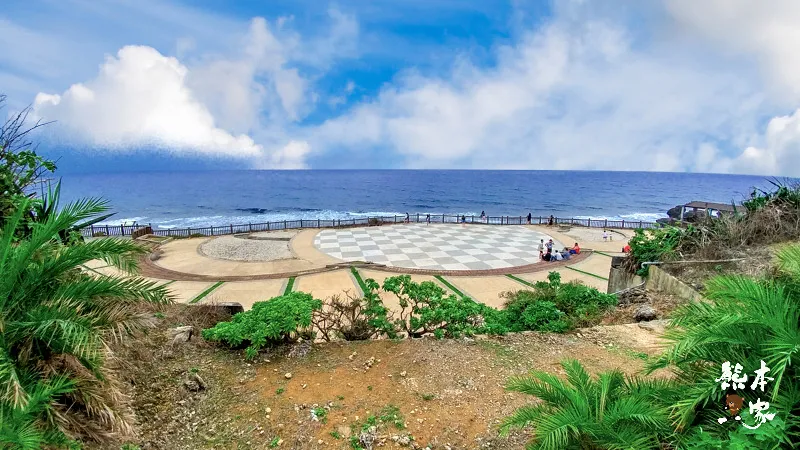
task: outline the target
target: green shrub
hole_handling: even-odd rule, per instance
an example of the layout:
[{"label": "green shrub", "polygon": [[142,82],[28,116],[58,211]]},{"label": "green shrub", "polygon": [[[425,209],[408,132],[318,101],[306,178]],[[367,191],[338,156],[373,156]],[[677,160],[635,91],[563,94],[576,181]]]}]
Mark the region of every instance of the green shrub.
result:
[{"label": "green shrub", "polygon": [[202,331],[202,335],[206,340],[223,342],[232,347],[238,347],[246,345],[246,355],[248,359],[253,359],[261,348],[268,345],[294,341],[302,334],[309,332],[313,313],[322,307],[322,301],[313,298],[310,294],[299,292],[292,293],[262,302],[256,302],[251,310],[235,314],[229,322],[222,322],[211,328]]},{"label": "green shrub", "polygon": [[641,263],[652,261],[664,261],[673,258],[684,234],[684,230],[675,226],[666,226],[661,228],[645,229],[636,229],[633,236],[629,242],[631,250],[628,258],[633,269],[639,276],[646,276],[648,272],[648,267],[641,268]]},{"label": "green shrub", "polygon": [[315,311],[313,318],[314,325],[319,331],[323,339],[327,341],[337,338],[348,340],[364,340],[382,335],[392,338],[396,338],[396,331],[391,312],[383,303],[377,292],[379,286],[374,280],[368,279],[360,283],[364,292],[364,297],[357,297],[347,294],[344,301],[338,296],[334,296],[325,301],[325,307]]},{"label": "green shrub", "polygon": [[[400,310],[399,319],[394,320],[398,329],[405,330],[410,337],[418,337],[431,332],[438,338],[467,336],[487,331],[486,325],[487,317],[496,315],[496,310],[469,298],[452,295],[446,296],[443,288],[433,282],[427,281],[420,283],[413,282],[408,275],[387,278],[384,282],[383,290],[394,293],[399,299]],[[492,325],[492,329],[496,329],[500,326],[495,320]]]},{"label": "green shrub", "polygon": [[617,303],[616,296],[599,292],[598,290],[576,282],[562,283],[558,272],[549,272],[547,282],[537,282],[531,290],[523,290],[507,294],[508,300],[498,320],[504,320],[508,331],[523,331],[527,330],[557,332],[563,332],[578,326],[584,326],[595,323],[603,312]]}]

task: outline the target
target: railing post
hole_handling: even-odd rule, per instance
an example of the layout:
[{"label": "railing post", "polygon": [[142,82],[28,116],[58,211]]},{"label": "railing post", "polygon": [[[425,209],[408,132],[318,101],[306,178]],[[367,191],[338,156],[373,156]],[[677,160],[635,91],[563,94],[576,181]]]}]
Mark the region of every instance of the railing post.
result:
[{"label": "railing post", "polygon": [[625,222],[623,218],[622,223],[622,227],[624,230],[625,226]]},{"label": "railing post", "polygon": [[110,235],[109,234],[109,226],[107,225],[105,226],[106,230],[106,236]]},{"label": "railing post", "polygon": [[284,228],[284,230],[287,229],[287,222],[285,219],[284,224],[283,230]]},{"label": "railing post", "polygon": [[90,232],[93,237],[94,235],[94,228],[92,224],[90,227]]},{"label": "railing post", "polygon": [[642,228],[642,222],[640,219],[639,224],[639,228]]},{"label": "railing post", "polygon": [[607,228],[608,226],[608,221],[607,217],[604,221],[604,228]]},{"label": "railing post", "polygon": [[321,226],[321,222],[319,218],[318,221],[317,228],[320,228]]},{"label": "railing post", "polygon": [[445,223],[445,214],[442,214],[442,223]]}]

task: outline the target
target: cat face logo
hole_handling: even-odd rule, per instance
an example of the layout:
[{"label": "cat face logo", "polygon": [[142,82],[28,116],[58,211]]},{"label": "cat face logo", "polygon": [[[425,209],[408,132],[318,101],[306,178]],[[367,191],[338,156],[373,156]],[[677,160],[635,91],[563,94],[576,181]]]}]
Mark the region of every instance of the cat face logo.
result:
[{"label": "cat face logo", "polygon": [[725,401],[725,409],[728,410],[731,416],[737,416],[742,409],[744,400],[742,397],[736,394],[727,394]]}]

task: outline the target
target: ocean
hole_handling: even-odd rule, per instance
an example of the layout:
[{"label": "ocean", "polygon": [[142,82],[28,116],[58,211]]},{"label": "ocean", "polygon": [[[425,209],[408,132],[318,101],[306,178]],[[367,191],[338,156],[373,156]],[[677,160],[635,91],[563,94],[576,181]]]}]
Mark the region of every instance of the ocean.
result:
[{"label": "ocean", "polygon": [[62,202],[88,197],[101,197],[108,200],[116,214],[102,224],[151,223],[154,227],[164,229],[303,219],[346,219],[373,216],[416,214],[461,214],[479,216],[482,210],[491,216],[508,215],[513,216],[528,215],[620,220],[652,221],[665,216],[668,208],[695,200],[727,203],[740,201],[756,187],[769,187],[767,177],[710,174],[634,172],[553,171],[329,170],[303,171],[212,171],[117,173],[70,175],[62,176]]}]

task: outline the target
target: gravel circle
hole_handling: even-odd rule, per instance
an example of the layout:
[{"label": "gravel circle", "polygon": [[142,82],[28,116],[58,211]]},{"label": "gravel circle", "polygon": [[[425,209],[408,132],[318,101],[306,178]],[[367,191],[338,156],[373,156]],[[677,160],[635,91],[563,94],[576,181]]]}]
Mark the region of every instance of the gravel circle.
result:
[{"label": "gravel circle", "polygon": [[200,245],[199,249],[200,253],[208,257],[219,259],[237,261],[270,261],[293,258],[288,241],[254,240],[242,239],[231,236],[222,236],[210,240]]}]

